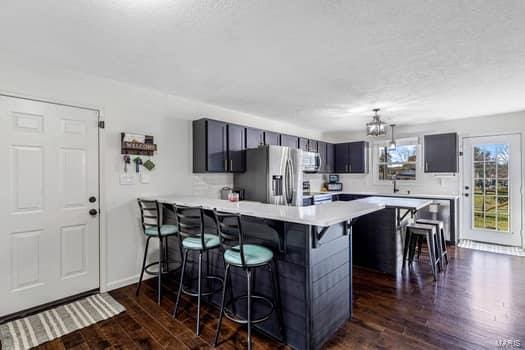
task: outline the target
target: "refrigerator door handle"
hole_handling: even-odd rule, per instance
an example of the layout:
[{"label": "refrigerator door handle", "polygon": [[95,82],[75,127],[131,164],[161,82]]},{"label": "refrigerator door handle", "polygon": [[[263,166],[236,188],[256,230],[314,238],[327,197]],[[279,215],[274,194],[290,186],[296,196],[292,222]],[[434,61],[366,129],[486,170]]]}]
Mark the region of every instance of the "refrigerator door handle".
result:
[{"label": "refrigerator door handle", "polygon": [[292,163],[290,159],[288,159],[287,162],[286,166],[285,185],[285,192],[286,204],[288,205],[292,203],[293,197],[293,167]]}]

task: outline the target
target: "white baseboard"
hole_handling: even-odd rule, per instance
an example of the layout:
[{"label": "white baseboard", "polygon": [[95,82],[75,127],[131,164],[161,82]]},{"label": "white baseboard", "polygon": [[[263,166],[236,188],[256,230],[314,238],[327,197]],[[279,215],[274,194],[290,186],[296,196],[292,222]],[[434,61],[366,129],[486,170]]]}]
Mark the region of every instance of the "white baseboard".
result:
[{"label": "white baseboard", "polygon": [[[122,279],[115,281],[109,282],[104,290],[101,291],[105,292],[108,292],[112,290],[118,289],[138,282],[140,275],[138,274],[133,276]],[[147,280],[151,278],[156,277],[155,276],[144,274],[143,281]]]}]

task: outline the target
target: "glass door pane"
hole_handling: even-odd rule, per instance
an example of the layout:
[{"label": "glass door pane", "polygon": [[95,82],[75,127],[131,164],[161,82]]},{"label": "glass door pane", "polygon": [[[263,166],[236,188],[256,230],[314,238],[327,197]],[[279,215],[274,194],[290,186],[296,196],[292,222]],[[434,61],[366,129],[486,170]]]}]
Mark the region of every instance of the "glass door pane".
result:
[{"label": "glass door pane", "polygon": [[510,185],[508,168],[509,168],[509,144],[481,144],[474,145],[472,163],[473,184],[472,209],[473,216],[472,225],[472,229],[485,230],[491,230],[501,232],[509,232],[510,210],[510,204],[509,197]]}]

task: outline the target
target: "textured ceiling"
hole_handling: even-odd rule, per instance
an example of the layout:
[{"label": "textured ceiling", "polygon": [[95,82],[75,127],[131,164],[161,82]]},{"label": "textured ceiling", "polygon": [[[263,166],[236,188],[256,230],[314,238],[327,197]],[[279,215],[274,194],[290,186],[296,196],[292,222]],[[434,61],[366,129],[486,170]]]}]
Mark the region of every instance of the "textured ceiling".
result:
[{"label": "textured ceiling", "polygon": [[70,69],[144,86],[262,116],[299,123],[303,127],[324,131],[361,129],[370,118],[372,107],[382,107],[384,119],[401,125],[497,113],[525,109],[525,0],[375,1],[327,0],[323,1],[293,0],[282,1],[218,0],[1,0],[0,19],[0,49],[12,55],[22,55]]}]

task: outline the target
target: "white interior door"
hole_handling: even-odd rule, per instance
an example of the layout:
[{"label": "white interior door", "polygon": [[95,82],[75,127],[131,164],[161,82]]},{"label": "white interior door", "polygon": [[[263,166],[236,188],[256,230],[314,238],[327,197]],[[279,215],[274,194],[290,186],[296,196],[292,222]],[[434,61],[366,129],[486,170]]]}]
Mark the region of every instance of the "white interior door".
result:
[{"label": "white interior door", "polygon": [[464,138],[463,145],[463,193],[463,222],[461,234],[461,238],[504,245],[521,246],[521,222],[522,216],[521,205],[522,201],[521,196],[522,177],[521,170],[521,139],[519,134],[508,135]]},{"label": "white interior door", "polygon": [[[0,233],[0,274],[2,278],[0,285],[0,317],[99,287],[99,215],[90,215],[89,209],[98,209],[98,112],[90,110],[9,97],[0,96],[0,158],[5,166],[0,173],[0,182],[3,187],[0,193],[0,215],[2,226]],[[92,203],[88,200],[92,196],[97,200]]]}]

